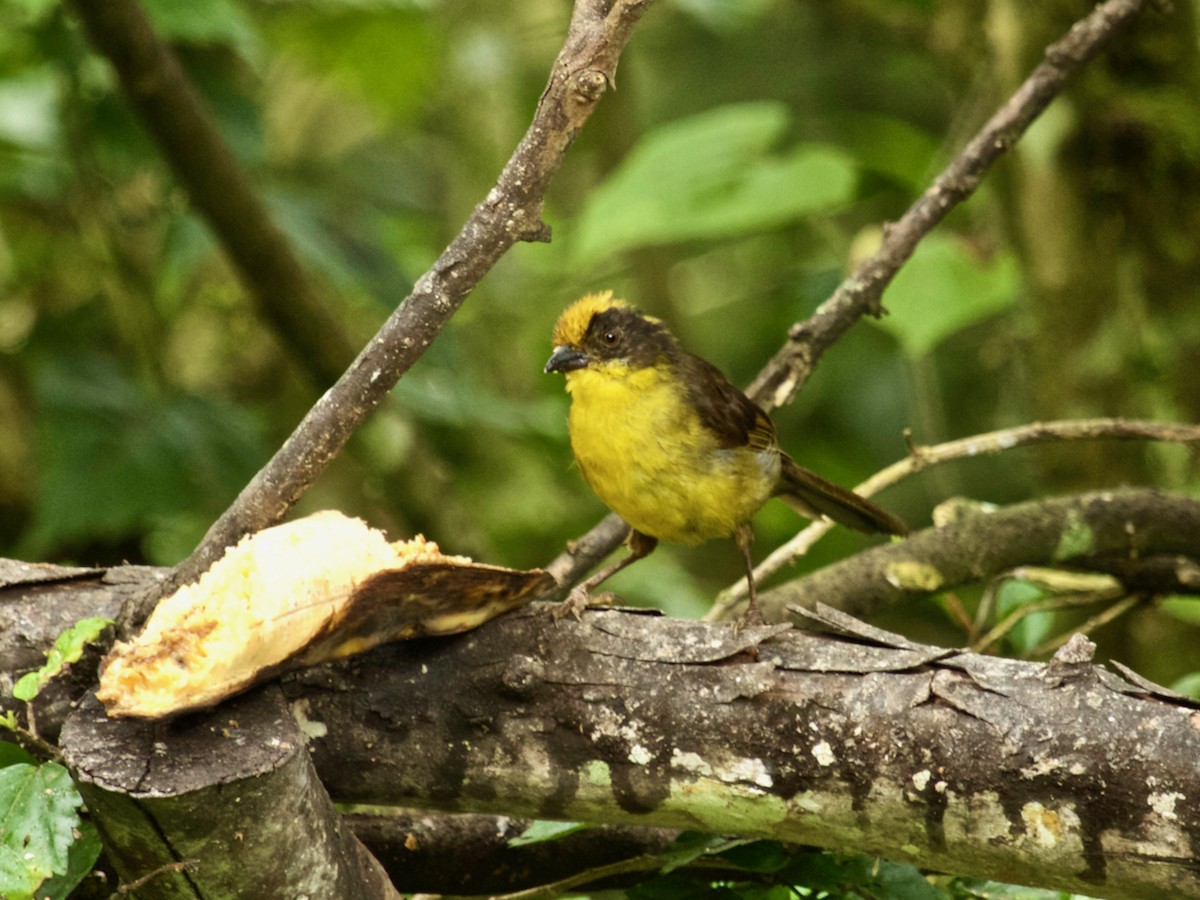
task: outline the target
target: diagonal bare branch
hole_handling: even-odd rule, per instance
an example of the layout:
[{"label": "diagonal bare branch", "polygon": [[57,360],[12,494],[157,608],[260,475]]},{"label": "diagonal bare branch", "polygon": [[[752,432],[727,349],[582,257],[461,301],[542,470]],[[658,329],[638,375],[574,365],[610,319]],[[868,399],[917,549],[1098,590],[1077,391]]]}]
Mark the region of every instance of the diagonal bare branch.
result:
[{"label": "diagonal bare branch", "polygon": [[[485,199],[477,205],[459,233],[340,378],[315,404],[284,444],[213,525],[195,551],[177,567],[162,589],[168,591],[195,578],[243,535],[277,523],[420,356],[491,267],[517,241],[549,241],[549,228],[541,220],[543,196],[571,144],[615,77],[618,61],[635,25],[653,0],[578,0],[562,50],[558,54],[528,130]],[[127,628],[145,618],[158,593],[129,606],[121,618]],[[81,7],[92,0],[76,0]]]},{"label": "diagonal bare branch", "polygon": [[1112,38],[1130,25],[1148,6],[1158,6],[1153,0],[1107,0],[1074,24],[1062,38],[1045,49],[1043,60],[899,219],[886,227],[880,249],[856,268],[810,318],[791,327],[788,340],[757,376],[747,392],[768,409],[789,403],[812,372],[823,353],[864,315],[879,316],[883,311],[881,300],[884,290],[921,241],[953,209],[972,195],[990,168],[1018,141],[1028,127]]}]

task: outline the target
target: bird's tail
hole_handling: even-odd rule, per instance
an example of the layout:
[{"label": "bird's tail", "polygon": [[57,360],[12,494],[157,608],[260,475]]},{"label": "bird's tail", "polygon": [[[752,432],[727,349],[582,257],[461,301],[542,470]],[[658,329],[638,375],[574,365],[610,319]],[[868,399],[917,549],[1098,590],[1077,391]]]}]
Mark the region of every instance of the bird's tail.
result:
[{"label": "bird's tail", "polygon": [[776,494],[802,515],[814,519],[828,518],[847,527],[866,533],[906,534],[908,530],[904,522],[861,496],[830,481],[810,470],[797,464],[786,455],[782,455],[782,468],[780,481]]}]

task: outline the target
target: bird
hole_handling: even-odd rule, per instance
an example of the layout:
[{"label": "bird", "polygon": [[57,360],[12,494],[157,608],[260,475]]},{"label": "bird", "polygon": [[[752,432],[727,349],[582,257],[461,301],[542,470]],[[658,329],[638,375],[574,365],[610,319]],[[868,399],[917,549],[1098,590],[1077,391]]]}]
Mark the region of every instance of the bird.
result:
[{"label": "bird", "polygon": [[751,519],[770,498],[779,497],[808,519],[828,519],[864,533],[903,535],[908,531],[903,521],[871,502],[794,462],[780,447],[773,421],[713,364],[685,350],[664,323],[605,290],[581,297],[563,311],[554,326],[551,353],[543,372],[564,374],[570,401],[568,432],[573,454],[585,480],[597,496],[630,526],[627,556],[589,578],[571,594],[576,616],[597,584],[652,552],[660,541],[689,545],[732,536],[743,557],[750,600],[742,621],[761,621],[753,572]]}]

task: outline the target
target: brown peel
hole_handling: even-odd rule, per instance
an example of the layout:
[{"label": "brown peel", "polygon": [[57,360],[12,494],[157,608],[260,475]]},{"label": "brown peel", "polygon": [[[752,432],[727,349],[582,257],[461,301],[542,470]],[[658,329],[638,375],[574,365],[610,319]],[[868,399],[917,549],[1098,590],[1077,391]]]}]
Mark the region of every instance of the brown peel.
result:
[{"label": "brown peel", "polygon": [[466,631],[507,610],[521,606],[552,584],[551,575],[540,570],[520,571],[474,563],[463,557],[446,556],[422,537],[389,544],[382,533],[337,512],[323,512],[245,537],[195,582],[163,600],[134,640],[117,643],[102,664],[98,695],[110,716],[161,717],[211,705],[281,672],[356,653],[389,641]]}]

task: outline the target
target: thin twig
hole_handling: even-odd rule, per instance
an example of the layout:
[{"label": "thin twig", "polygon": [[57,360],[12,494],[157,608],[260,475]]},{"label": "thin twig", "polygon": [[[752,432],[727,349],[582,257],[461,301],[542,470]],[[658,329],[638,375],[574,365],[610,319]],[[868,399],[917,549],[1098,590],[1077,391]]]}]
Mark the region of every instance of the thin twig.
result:
[{"label": "thin twig", "polygon": [[[0,732],[6,731],[11,734],[14,742],[33,755],[60,764],[64,762],[63,755],[57,746],[47,741],[37,734],[35,729],[22,727],[16,723],[14,714],[10,710],[8,718],[0,717]],[[27,706],[27,715],[32,719],[32,706]]]},{"label": "thin twig", "polygon": [[1126,594],[1127,590],[1119,579],[1111,575],[1023,565],[989,581],[983,591],[974,618],[966,629],[968,636],[968,645],[976,652],[983,652],[994,638],[991,633],[984,637],[980,637],[996,610],[1000,588],[1009,579],[1015,579],[1034,586],[1060,597],[1101,596],[1105,598],[1115,598]]},{"label": "thin twig", "polygon": [[570,892],[577,887],[620,875],[654,871],[662,868],[664,864],[663,857],[654,855],[643,855],[620,860],[571,875],[554,882],[495,896],[491,900],[548,900]]},{"label": "thin twig", "polygon": [[[571,875],[554,882],[504,894],[494,895],[490,900],[547,900],[570,892],[574,889],[623,875],[662,870],[670,863],[680,864],[669,851],[655,854],[641,854],[594,867]],[[753,876],[759,873],[744,869],[715,855],[724,849],[744,843],[747,839],[725,838],[721,845],[691,859],[685,864],[690,868],[723,872],[727,878],[737,875]]]},{"label": "thin twig", "polygon": [[131,894],[147,884],[151,880],[165,874],[174,874],[183,873],[189,868],[199,864],[200,860],[196,859],[188,859],[165,864],[154,869],[133,881],[123,884],[117,888],[116,894],[120,896]]},{"label": "thin twig", "polygon": [[567,549],[544,568],[555,578],[557,587],[548,593],[544,599],[551,600],[560,599],[573,584],[605,558],[609,553],[621,543],[629,532],[629,525],[614,513],[610,513],[595,526],[578,539],[569,542]]},{"label": "thin twig", "polygon": [[1125,596],[1126,592],[1120,584],[1116,584],[1112,590],[1053,597],[1024,604],[1012,611],[984,635],[970,644],[971,652],[985,653],[1018,625],[1023,619],[1035,613],[1052,612],[1100,603],[1106,603]]},{"label": "thin twig", "polygon": [[953,517],[901,540],[875,546],[759,593],[759,604],[769,615],[791,604],[811,608],[820,602],[860,618],[899,603],[911,603],[968,585],[977,585],[1028,566],[1115,576],[1129,593],[1194,595],[1200,592],[1200,500],[1152,489],[1109,489],[1075,495],[1044,497],[1002,507],[962,505]]},{"label": "thin twig", "polygon": [[[857,493],[869,497],[931,466],[954,460],[992,455],[1016,448],[1042,443],[1081,440],[1150,440],[1200,446],[1200,426],[1142,420],[1101,418],[1035,423],[955,440],[932,446],[910,445],[909,456],[878,472],[854,488]],[[811,524],[774,551],[755,570],[756,581],[763,581],[804,554],[834,526],[831,522],[822,521]],[[746,598],[745,581],[739,581],[723,591],[705,617],[708,621],[724,618]]]},{"label": "thin twig", "polygon": [[[808,319],[791,327],[788,341],[754,379],[747,393],[767,410],[789,403],[809,376],[822,354],[865,315],[878,315],[882,311],[881,298],[886,287],[922,240],[948,213],[973,193],[988,170],[1020,137],[1063,88],[1110,39],[1152,4],[1149,0],[1108,0],[1072,26],[1065,36],[1045,50],[1045,58],[899,220],[886,226],[879,251],[861,264]],[[626,530],[615,526],[611,515],[574,543],[606,548],[601,558],[617,546]],[[579,580],[595,562],[591,555],[577,559],[566,551],[547,566],[566,585]]]},{"label": "thin twig", "polygon": [[1050,654],[1068,641],[1076,634],[1088,635],[1097,628],[1109,623],[1145,602],[1146,597],[1139,595],[1130,595],[1115,603],[1088,619],[1078,627],[1046,640],[1027,653],[1027,657],[1035,658]]}]

